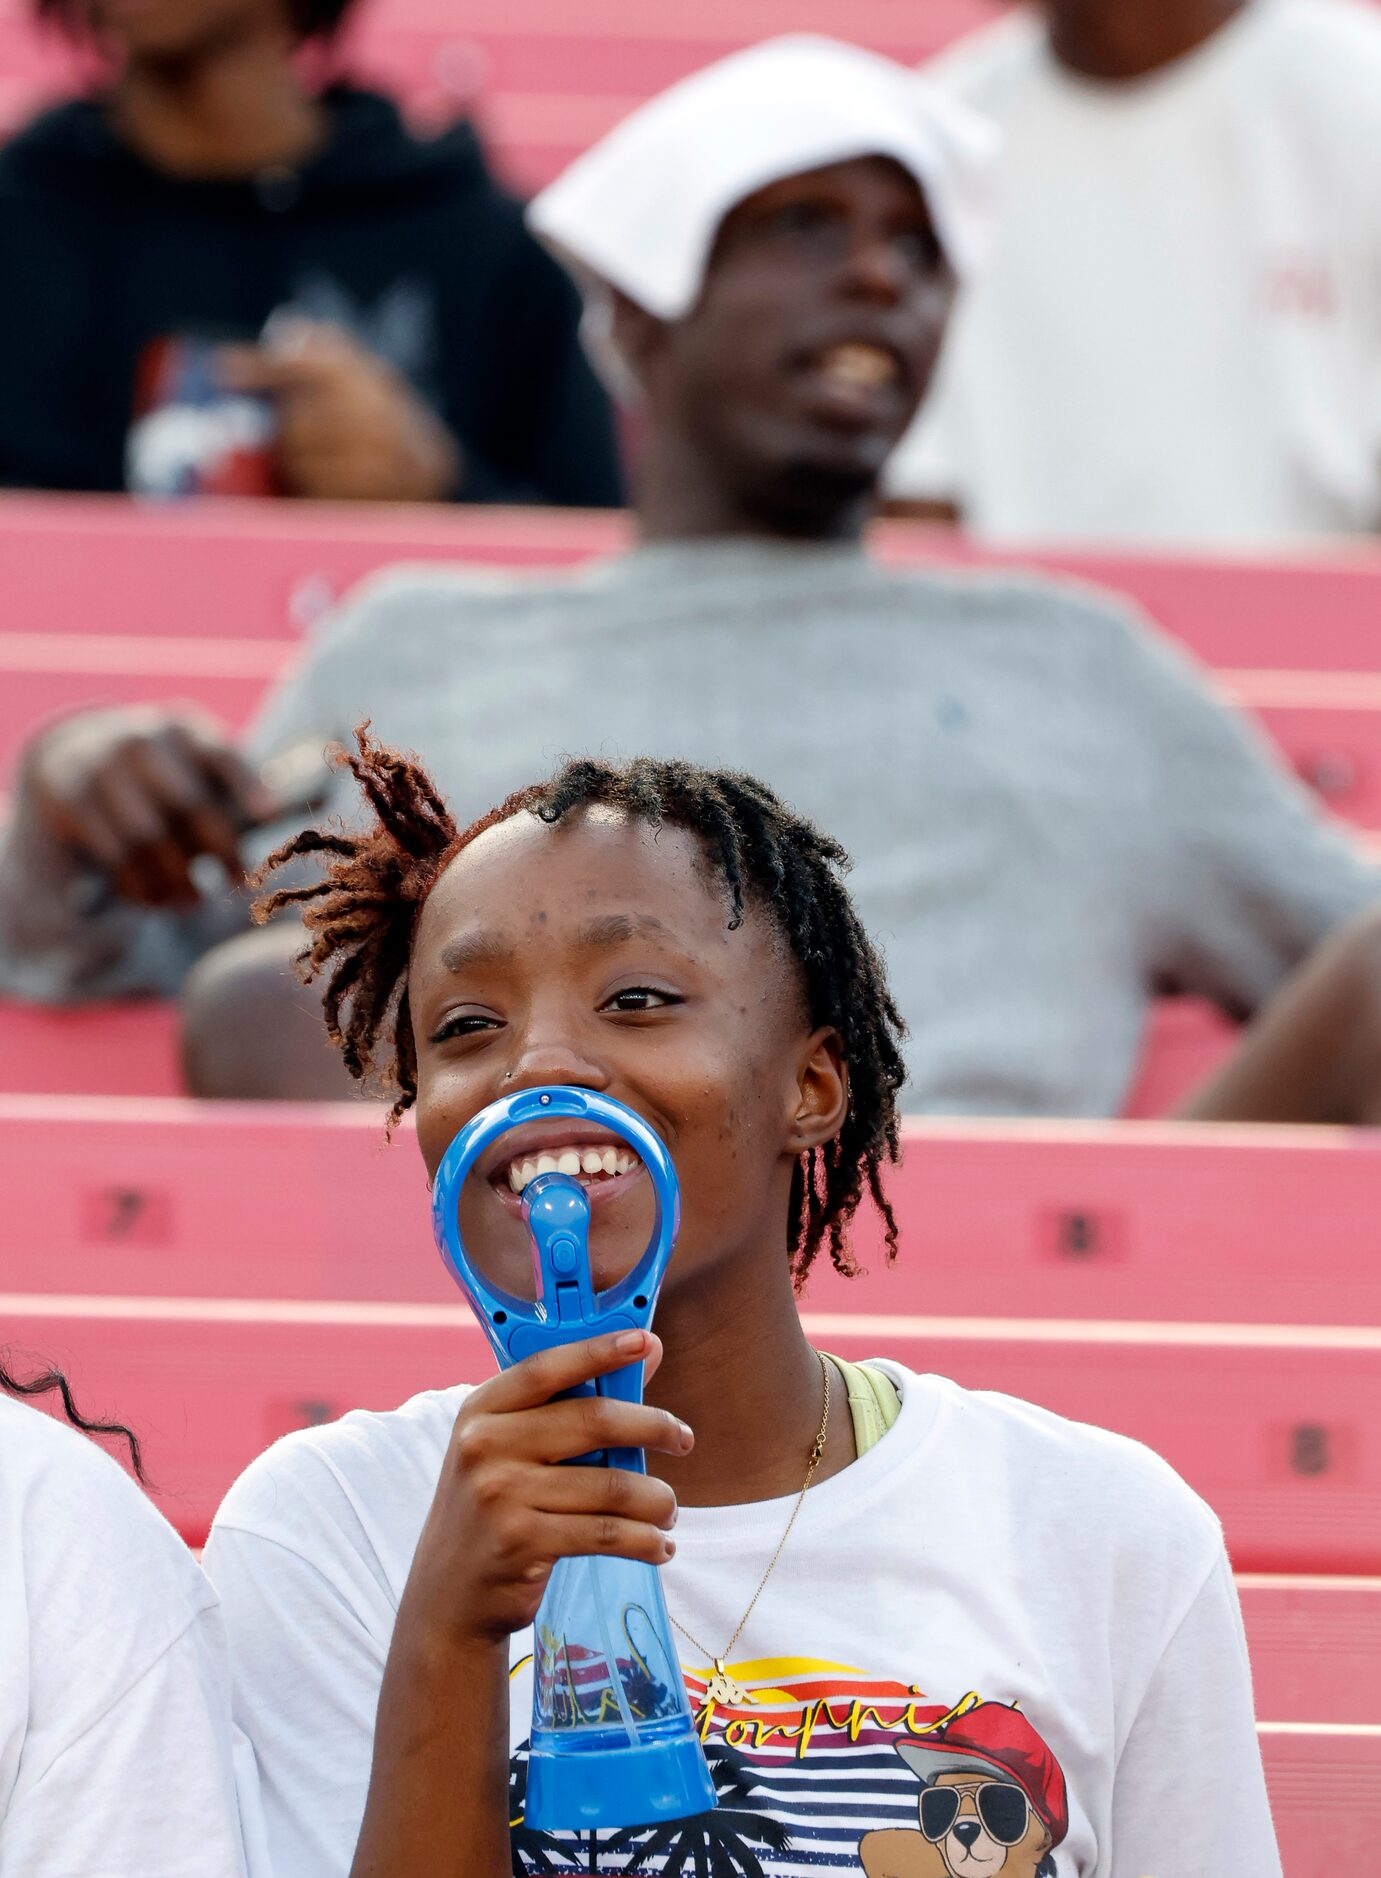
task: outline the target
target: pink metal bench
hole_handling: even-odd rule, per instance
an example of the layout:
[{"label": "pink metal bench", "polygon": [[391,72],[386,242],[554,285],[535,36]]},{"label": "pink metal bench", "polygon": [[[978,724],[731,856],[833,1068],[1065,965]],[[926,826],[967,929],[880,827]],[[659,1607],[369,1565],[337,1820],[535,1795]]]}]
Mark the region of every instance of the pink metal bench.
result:
[{"label": "pink metal bench", "polygon": [[[0,495],[0,588],[6,632],[227,638],[292,636],[367,572],[401,561],[477,562],[532,568],[568,566],[622,546],[629,537],[624,516],[566,511],[399,509],[375,510],[247,501],[141,509],[120,498]],[[1381,665],[1381,550],[1360,545],[1323,556],[1244,561],[1233,558],[1071,554],[986,555],[952,531],[889,523],[876,532],[879,553],[898,564],[937,561],[978,566],[1037,565],[1125,593],[1208,664],[1218,668],[1367,672]]]},{"label": "pink metal bench", "polygon": [[1172,1115],[1183,1097],[1203,1083],[1233,1048],[1238,1036],[1237,1026],[1208,1002],[1190,997],[1164,998],[1154,1006],[1145,1038],[1139,1071],[1121,1110],[1125,1119],[1156,1119]]},{"label": "pink metal bench", "polygon": [[[1381,1187],[1381,1137],[1365,1131],[1146,1124],[972,1123],[919,1120],[906,1124],[904,1164],[889,1183],[903,1226],[903,1255],[887,1269],[870,1219],[861,1222],[858,1251],[866,1274],[847,1281],[822,1265],[806,1294],[812,1311],[874,1317],[1021,1320],[1249,1327],[1248,1345],[1276,1326],[1344,1327],[1348,1333],[1381,1324],[1381,1260],[1376,1259],[1375,1198]],[[0,1098],[0,1190],[6,1198],[0,1293],[196,1297],[447,1305],[456,1297],[432,1245],[423,1170],[408,1128],[386,1148],[380,1111],[366,1106],[215,1104],[150,1099],[15,1096]]]},{"label": "pink metal bench", "polygon": [[[1381,1331],[1256,1335],[1250,1328],[963,1319],[806,1310],[812,1337],[845,1357],[888,1354],[971,1387],[997,1389],[1144,1440],[1171,1462],[1218,1511],[1239,1570],[1381,1573],[1381,1457],[1373,1437],[1381,1382]],[[386,1408],[420,1390],[483,1377],[490,1369],[482,1341],[463,1303],[427,1306],[225,1298],[7,1296],[0,1303],[7,1343],[61,1361],[91,1408],[129,1418],[146,1437],[156,1499],[189,1540],[196,1541],[230,1480],[268,1442],[295,1425],[333,1417],[351,1406]],[[273,1233],[273,1208],[263,1205],[259,1234]],[[389,1248],[412,1237],[396,1228]]]},{"label": "pink metal bench", "polygon": [[177,1051],[177,1017],[174,1005],[148,1000],[104,1004],[65,1010],[31,1006],[0,999],[0,1094],[120,1096],[174,1096],[182,1093]]},{"label": "pink metal bench", "polygon": [[1381,1724],[1367,1728],[1281,1729],[1267,1725],[1260,1734],[1285,1878],[1333,1878],[1351,1867],[1363,1872],[1381,1835]]},{"label": "pink metal bench", "polygon": [[1252,1650],[1257,1713],[1270,1722],[1319,1727],[1331,1724],[1355,1727],[1381,1725],[1381,1578],[1241,1575],[1237,1584]]},{"label": "pink metal bench", "polygon": [[[478,115],[500,168],[522,187],[536,187],[645,97],[716,57],[771,32],[810,30],[839,33],[839,14],[831,0],[756,0],[750,5],[667,5],[654,10],[614,0],[567,18],[532,0],[514,10],[493,3],[457,12],[431,0],[392,0],[363,11],[335,60],[348,73],[388,85],[421,119],[445,121],[466,110]],[[35,34],[18,0],[0,4],[0,129],[16,126],[40,105],[80,83],[80,65],[56,38]],[[984,0],[931,0],[903,8],[861,0],[848,21],[850,36],[903,59],[918,61],[992,14]]]},{"label": "pink metal bench", "polygon": [[[1381,1143],[1340,1131],[923,1126],[909,1129],[906,1167],[894,1185],[905,1247],[895,1271],[881,1269],[875,1240],[860,1247],[871,1269],[854,1282],[821,1270],[805,1299],[812,1335],[848,1356],[880,1351],[1131,1433],[1164,1453],[1220,1510],[1243,1568],[1381,1572],[1381,1457],[1372,1438],[1381,1372],[1381,1289],[1372,1225]],[[362,1111],[43,1101],[8,1102],[0,1119],[10,1240],[0,1312],[7,1341],[67,1359],[99,1406],[128,1410],[148,1433],[170,1512],[193,1538],[227,1479],[268,1439],[301,1421],[398,1401],[416,1389],[483,1373],[484,1353],[431,1248],[420,1168],[408,1141],[381,1149],[377,1115]]]}]

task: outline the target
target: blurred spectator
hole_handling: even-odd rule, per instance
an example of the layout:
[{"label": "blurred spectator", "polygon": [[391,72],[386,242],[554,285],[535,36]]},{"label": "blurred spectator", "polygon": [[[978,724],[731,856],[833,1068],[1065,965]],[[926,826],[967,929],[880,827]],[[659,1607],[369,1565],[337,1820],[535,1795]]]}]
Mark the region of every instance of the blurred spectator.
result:
[{"label": "blurred spectator", "polygon": [[997,120],[1006,133],[999,226],[989,264],[958,310],[933,398],[889,474],[894,496],[948,500],[979,535],[996,539],[1245,544],[1376,529],[1381,523],[1381,14],[1360,0],[1042,0],[964,41],[929,68],[938,84]]},{"label": "blurred spectator", "polygon": [[[152,710],[86,714],[49,729],[29,749],[0,859],[0,982],[14,994],[55,1001],[176,988],[207,949],[189,990],[193,1085],[206,1094],[344,1093],[317,1014],[292,1026],[283,976],[296,928],[243,934],[244,899],[198,889],[195,856],[216,856],[231,874],[309,816],[246,836],[278,812],[256,766],[372,717],[380,739],[422,752],[463,816],[482,810],[560,752],[669,754],[756,772],[839,835],[855,856],[857,903],[884,945],[911,1036],[909,1106],[933,1112],[1111,1114],[1123,1102],[1152,996],[1171,985],[1205,993],[1240,1016],[1260,1007],[1324,935],[1381,892],[1381,876],[1190,664],[1111,598],[1053,581],[878,568],[861,549],[883,465],[924,394],[960,269],[981,239],[984,136],[904,69],[828,41],[790,40],[736,56],[643,108],[534,204],[534,222],[583,275],[606,355],[644,402],[647,443],[638,481],[642,544],[620,559],[556,579],[452,568],[404,568],[369,580],[269,700],[241,756],[213,725]],[[326,804],[348,814],[354,790],[345,777]]]},{"label": "blurred spectator", "polygon": [[[72,490],[258,488],[330,499],[617,502],[619,483],[608,405],[577,342],[578,303],[567,279],[524,230],[521,207],[491,180],[473,130],[463,123],[432,141],[412,136],[387,98],[339,83],[317,95],[305,87],[294,59],[299,40],[329,40],[352,0],[36,0],[38,11],[91,43],[110,70],[108,89],[40,116],[0,156],[0,484]],[[151,406],[130,450],[131,418]],[[217,463],[198,475],[198,452]],[[219,341],[242,342],[222,358]]]}]

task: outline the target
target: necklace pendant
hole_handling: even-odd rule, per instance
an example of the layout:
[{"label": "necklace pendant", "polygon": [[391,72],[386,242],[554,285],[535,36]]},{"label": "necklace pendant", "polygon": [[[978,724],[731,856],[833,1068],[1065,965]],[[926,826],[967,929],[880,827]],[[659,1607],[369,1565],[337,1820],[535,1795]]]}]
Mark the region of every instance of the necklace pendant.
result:
[{"label": "necklace pendant", "polygon": [[714,1659],[714,1673],[706,1688],[706,1702],[722,1706],[732,1706],[741,1704],[750,1699],[747,1693],[727,1671],[722,1659]]}]

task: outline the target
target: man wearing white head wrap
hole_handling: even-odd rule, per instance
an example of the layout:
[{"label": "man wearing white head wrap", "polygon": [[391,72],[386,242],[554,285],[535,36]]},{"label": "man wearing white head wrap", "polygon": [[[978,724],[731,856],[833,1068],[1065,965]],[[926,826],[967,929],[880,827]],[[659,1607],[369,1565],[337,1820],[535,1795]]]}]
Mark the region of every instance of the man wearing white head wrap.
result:
[{"label": "man wearing white head wrap", "polygon": [[[585,287],[588,341],[617,391],[654,395],[656,429],[643,462],[639,505],[646,533],[685,534],[682,504],[691,485],[715,487],[715,502],[696,501],[696,533],[736,533],[745,514],[774,533],[856,535],[870,514],[876,477],[898,441],[894,425],[901,402],[917,403],[931,374],[957,281],[982,252],[997,139],[990,127],[905,67],[872,53],[821,37],[795,36],[758,45],[702,70],[646,104],[580,159],[533,203],[528,220]],[[722,250],[744,234],[773,277],[751,307],[736,300],[737,272],[723,294]],[[872,248],[856,239],[845,268],[824,250],[845,226],[839,188],[871,191],[875,225]]]},{"label": "man wearing white head wrap", "polygon": [[907,171],[925,194],[944,251],[957,274],[968,274],[982,253],[998,137],[985,120],[952,102],[931,83],[891,61],[844,43],[805,35],[765,42],[698,72],[642,107],[575,163],[532,204],[528,222],[586,282],[608,284],[663,320],[683,319],[698,298],[716,237],[728,213],[766,185],[855,157],[888,157]]},{"label": "man wearing white head wrap", "polygon": [[[572,578],[410,567],[372,580],[325,628],[248,736],[254,763],[371,718],[383,741],[418,751],[466,818],[546,770],[555,751],[677,756],[758,773],[852,850],[859,908],[881,940],[912,1036],[908,1106],[938,1112],[1111,1114],[1124,1100],[1154,988],[1170,983],[1253,1012],[1331,929],[1378,895],[1378,874],[1191,667],[1113,601],[1046,581],[880,569],[861,549],[883,467],[927,389],[959,271],[981,251],[985,133],[896,65],[830,42],[791,40],[734,57],[643,108],[534,205],[534,223],[584,278],[644,402],[634,551]],[[0,989],[50,1001],[176,987],[210,947],[188,987],[189,1071],[202,1094],[332,1094],[336,1069],[320,1045],[319,1016],[281,1018],[294,931],[245,934],[241,897],[185,905],[203,823],[160,791],[171,759],[223,781],[230,755],[201,722],[172,734],[165,716],[119,712],[69,720],[39,738],[23,766],[15,818],[0,841]],[[292,828],[282,822],[242,843],[249,863]],[[1334,1089],[1318,1105],[1343,1120],[1356,1106]],[[351,813],[348,783],[325,806]]]}]

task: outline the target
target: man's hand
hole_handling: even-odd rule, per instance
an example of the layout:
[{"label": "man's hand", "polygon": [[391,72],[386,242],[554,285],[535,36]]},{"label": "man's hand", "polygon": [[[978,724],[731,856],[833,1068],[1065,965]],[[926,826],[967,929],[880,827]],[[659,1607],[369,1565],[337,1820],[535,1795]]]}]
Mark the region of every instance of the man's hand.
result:
[{"label": "man's hand", "polygon": [[310,498],[349,501],[431,501],[449,498],[460,484],[462,464],[458,446],[442,422],[391,367],[333,326],[294,320],[284,323],[282,336],[266,347],[230,347],[220,354],[225,381],[235,389],[272,396],[280,415],[274,462],[289,494]]},{"label": "man's hand", "polygon": [[278,800],[237,754],[223,726],[191,707],[123,707],[81,713],[58,723],[32,743],[21,766],[20,800],[49,836],[107,876],[124,899],[149,907],[190,907],[200,898],[189,869],[196,856],[212,854],[237,884],[245,877],[238,844],[246,830],[275,816]]}]

